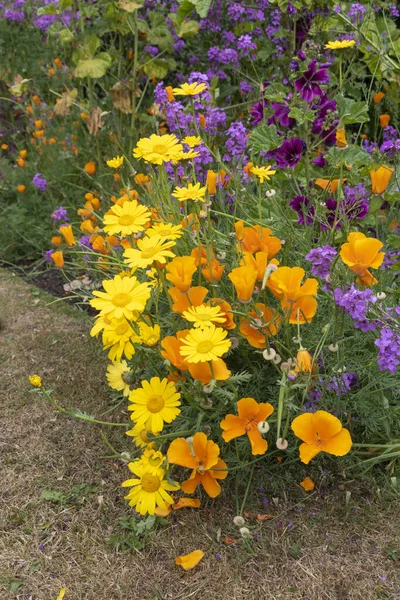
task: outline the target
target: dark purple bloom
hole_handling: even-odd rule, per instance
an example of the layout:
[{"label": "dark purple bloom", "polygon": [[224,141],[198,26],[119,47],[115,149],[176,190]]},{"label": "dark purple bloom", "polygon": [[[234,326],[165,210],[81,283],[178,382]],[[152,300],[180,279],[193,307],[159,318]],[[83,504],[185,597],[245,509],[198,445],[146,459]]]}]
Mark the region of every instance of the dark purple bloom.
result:
[{"label": "dark purple bloom", "polygon": [[278,102],[272,102],[270,107],[274,110],[274,114],[272,120],[279,122],[282,127],[293,127],[295,124],[295,120],[289,117],[290,107],[286,104]]},{"label": "dark purple bloom", "polygon": [[263,120],[264,112],[265,101],[259,101],[250,108],[250,113],[252,120],[252,124],[256,126],[257,125]]},{"label": "dark purple bloom", "polygon": [[337,254],[337,250],[333,247],[328,245],[324,245],[324,246],[317,248],[311,250],[305,257],[305,259],[313,263],[311,269],[312,274],[321,278],[322,279],[326,279],[330,273],[330,267],[332,262]]},{"label": "dark purple bloom", "polygon": [[304,150],[305,146],[304,142],[298,138],[294,138],[290,140],[285,140],[282,145],[278,149],[275,154],[275,158],[277,163],[280,168],[295,168],[299,162],[302,154]]},{"label": "dark purple bloom", "polygon": [[299,79],[295,81],[296,90],[301,93],[302,98],[308,102],[311,102],[315,96],[320,97],[323,93],[320,84],[327,84],[330,80],[329,74],[326,68],[317,69],[317,62],[315,58],[310,63],[308,68]]},{"label": "dark purple bloom", "polygon": [[48,185],[46,179],[42,177],[40,173],[36,173],[32,180],[33,184],[38,191],[42,193],[46,190]]},{"label": "dark purple bloom", "polygon": [[310,206],[310,201],[307,197],[299,195],[292,199],[289,204],[290,207],[298,213],[298,219],[297,223],[303,225],[312,225],[314,221],[315,209],[313,206]]}]

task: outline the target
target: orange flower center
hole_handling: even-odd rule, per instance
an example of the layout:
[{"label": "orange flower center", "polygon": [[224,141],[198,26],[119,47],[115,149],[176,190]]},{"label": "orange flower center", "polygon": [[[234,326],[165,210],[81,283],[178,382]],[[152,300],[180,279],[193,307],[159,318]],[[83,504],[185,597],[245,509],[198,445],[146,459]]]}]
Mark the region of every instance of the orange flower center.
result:
[{"label": "orange flower center", "polygon": [[211,341],[207,340],[200,342],[197,346],[197,352],[201,354],[205,354],[209,352],[214,348],[214,343]]},{"label": "orange flower center", "polygon": [[128,294],[124,293],[119,293],[112,297],[112,302],[115,306],[120,307],[125,307],[130,301],[130,297]]},{"label": "orange flower center", "polygon": [[147,403],[147,407],[148,411],[152,413],[156,413],[160,412],[163,408],[165,404],[164,400],[161,396],[157,395],[148,399]]},{"label": "orange flower center", "polygon": [[245,428],[246,432],[247,432],[257,427],[258,421],[257,421],[253,418],[248,418],[246,423],[245,424]]},{"label": "orange flower center", "polygon": [[143,490],[149,493],[153,493],[157,491],[159,488],[161,483],[159,477],[156,477],[158,476],[147,473],[141,478],[141,485]]},{"label": "orange flower center", "polygon": [[119,218],[119,224],[123,226],[127,226],[132,225],[134,221],[134,217],[131,215],[127,214],[125,215],[121,215]]}]

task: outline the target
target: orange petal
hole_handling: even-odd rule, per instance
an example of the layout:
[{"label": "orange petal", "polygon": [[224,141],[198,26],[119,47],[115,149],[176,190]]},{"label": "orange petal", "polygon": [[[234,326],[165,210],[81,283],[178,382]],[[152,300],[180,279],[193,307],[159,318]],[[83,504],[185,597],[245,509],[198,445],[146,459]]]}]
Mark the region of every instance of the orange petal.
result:
[{"label": "orange petal", "polygon": [[268,448],[268,442],[263,438],[261,434],[257,428],[256,428],[247,432],[251,444],[252,450],[252,455],[260,455],[265,454]]},{"label": "orange petal", "polygon": [[323,451],[336,456],[343,456],[349,452],[352,446],[352,441],[350,433],[347,429],[343,428],[339,433],[324,443],[322,449]]},{"label": "orange petal", "polygon": [[311,478],[310,477],[306,477],[303,481],[301,481],[299,485],[306,491],[311,491],[314,489],[315,485]]},{"label": "orange petal", "polygon": [[202,550],[196,550],[188,554],[176,557],[175,562],[176,565],[182,566],[185,571],[189,570],[195,567],[201,561],[205,554]]},{"label": "orange petal", "polygon": [[312,423],[314,431],[317,433],[318,438],[324,442],[337,435],[342,429],[342,425],[339,419],[335,416],[325,411],[321,410],[316,412],[312,416]]},{"label": "orange petal", "polygon": [[313,458],[318,454],[321,452],[321,448],[319,446],[313,445],[309,445],[305,443],[302,443],[299,448],[300,455],[300,459],[304,464],[308,464],[312,458]]},{"label": "orange petal", "polygon": [[200,508],[201,503],[199,499],[198,499],[183,497],[179,498],[178,502],[174,504],[172,508],[175,510],[177,510],[188,507],[193,508]]},{"label": "orange petal", "polygon": [[192,456],[188,442],[182,438],[176,438],[170,445],[167,453],[168,459],[170,463],[189,468],[195,469],[198,465],[198,460]]}]

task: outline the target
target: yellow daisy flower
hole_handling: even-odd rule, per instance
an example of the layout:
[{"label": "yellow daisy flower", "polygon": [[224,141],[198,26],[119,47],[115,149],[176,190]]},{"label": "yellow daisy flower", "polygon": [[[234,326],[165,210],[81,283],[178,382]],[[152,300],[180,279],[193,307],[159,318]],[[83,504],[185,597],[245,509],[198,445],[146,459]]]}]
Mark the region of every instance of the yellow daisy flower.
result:
[{"label": "yellow daisy flower", "polygon": [[158,469],[162,468],[164,462],[166,458],[161,452],[156,450],[152,448],[147,448],[143,453],[139,460],[135,462],[143,467],[151,473],[157,474]]},{"label": "yellow daisy flower", "polygon": [[40,388],[42,385],[42,380],[40,376],[35,374],[30,376],[29,375],[29,380],[30,384],[34,387]]},{"label": "yellow daisy flower", "polygon": [[128,396],[130,392],[129,384],[124,377],[128,373],[130,373],[130,369],[127,364],[126,360],[123,360],[119,362],[114,362],[108,365],[107,370],[106,376],[109,386],[113,389],[117,391],[121,391],[124,396]]},{"label": "yellow daisy flower", "polygon": [[[127,431],[126,430],[126,435],[133,438],[136,446],[142,448],[153,448],[157,446],[147,437],[149,432],[144,426],[135,424],[133,428]],[[158,434],[154,433],[151,435],[155,436]]]},{"label": "yellow daisy flower", "polygon": [[159,377],[153,377],[150,381],[142,380],[142,387],[134,390],[130,393],[129,400],[133,403],[128,406],[128,410],[132,411],[131,419],[139,425],[145,426],[148,431],[158,433],[162,431],[165,422],[170,424],[180,413],[180,403],[179,398],[182,396],[176,390],[174,383],[169,381],[165,378],[161,380]]},{"label": "yellow daisy flower", "polygon": [[157,288],[161,286],[161,283],[159,278],[159,274],[156,269],[152,267],[152,268],[148,269],[145,273],[149,280],[149,285],[151,285],[151,287]]},{"label": "yellow daisy flower", "polygon": [[90,332],[91,337],[96,337],[106,326],[111,324],[112,320],[112,319],[109,318],[102,315],[98,315],[95,317],[95,321],[93,326]]},{"label": "yellow daisy flower", "polygon": [[132,319],[137,311],[142,313],[150,296],[151,288],[148,283],[140,283],[138,279],[134,276],[130,277],[122,277],[117,275],[111,280],[104,280],[102,284],[105,291],[93,291],[93,295],[98,297],[90,300],[90,305],[97,310],[104,316],[105,315],[110,318],[120,318],[124,316],[128,319]]},{"label": "yellow daisy flower", "polygon": [[123,255],[127,264],[131,267],[146,268],[153,264],[156,261],[162,264],[166,263],[167,258],[172,258],[176,255],[168,249],[175,246],[176,242],[172,240],[168,240],[159,236],[154,236],[152,237],[145,237],[137,241],[137,245],[139,249],[134,249],[130,248],[126,249]]},{"label": "yellow daisy flower", "polygon": [[185,358],[186,362],[191,363],[207,362],[216,360],[228,351],[231,345],[231,341],[226,338],[228,333],[224,329],[215,327],[215,324],[208,327],[200,328],[191,330],[187,337],[183,338],[181,342],[180,351],[181,356]]},{"label": "yellow daisy flower", "polygon": [[124,203],[122,206],[115,204],[105,216],[103,220],[104,224],[104,231],[111,235],[115,235],[119,234],[122,238],[144,230],[145,226],[150,220],[151,214],[147,207],[139,204],[135,199]]},{"label": "yellow daisy flower", "polygon": [[171,240],[179,239],[183,233],[183,229],[181,225],[174,225],[171,223],[161,223],[157,224],[154,224],[151,228],[146,231],[146,236],[151,237],[157,235],[163,238],[167,238]]},{"label": "yellow daisy flower", "polygon": [[124,161],[124,156],[117,156],[110,160],[107,160],[106,162],[107,166],[114,169],[118,169],[123,165]]},{"label": "yellow daisy flower", "polygon": [[162,468],[152,472],[141,465],[131,461],[128,466],[131,471],[136,477],[122,482],[122,487],[133,487],[125,498],[129,501],[129,505],[135,508],[138,513],[142,515],[148,514],[154,515],[156,507],[166,510],[165,509],[174,502],[168,491],[175,491],[179,489],[179,484],[174,482],[172,483],[165,479],[165,472]]},{"label": "yellow daisy flower", "polygon": [[201,155],[200,154],[200,153],[195,151],[191,149],[192,150],[190,150],[186,152],[181,152],[175,160],[177,161],[182,160],[187,160],[195,158]]},{"label": "yellow daisy flower", "polygon": [[251,173],[259,177],[260,181],[261,184],[262,182],[263,184],[264,180],[270,181],[270,176],[275,174],[277,170],[274,170],[268,165],[269,166],[253,167],[250,169]]},{"label": "yellow daisy flower", "polygon": [[[103,344],[105,350],[110,349],[108,355],[109,358],[114,361],[119,361],[123,354],[129,360],[135,353],[135,349],[134,344],[141,344],[141,338],[136,333],[126,319],[123,317],[120,319],[113,319],[104,329],[102,338]],[[135,313],[133,317],[133,321],[139,316]]]},{"label": "yellow daisy flower", "polygon": [[208,327],[215,323],[224,323],[226,319],[226,315],[222,313],[219,306],[210,306],[203,304],[199,306],[191,306],[188,310],[183,312],[182,315],[186,320],[193,323],[195,328],[202,327]]},{"label": "yellow daisy flower", "polygon": [[143,138],[139,140],[133,152],[134,157],[142,159],[153,164],[159,165],[172,160],[179,160],[179,156],[183,149],[177,138],[174,134],[168,134],[159,136],[153,133],[149,138]]},{"label": "yellow daisy flower", "polygon": [[160,326],[158,325],[150,326],[143,322],[140,322],[139,325],[141,339],[143,343],[147,346],[152,347],[156,345],[160,339]]},{"label": "yellow daisy flower", "polygon": [[199,200],[203,201],[205,194],[206,190],[206,186],[202,187],[200,183],[196,183],[194,186],[192,183],[188,183],[188,188],[182,187],[184,188],[176,187],[172,195],[173,197],[178,199],[180,202],[190,200],[198,201]]},{"label": "yellow daisy flower", "polygon": [[199,146],[201,143],[202,145],[202,140],[200,136],[187,136],[181,141],[186,144],[191,148],[193,148]]},{"label": "yellow daisy flower", "polygon": [[325,46],[325,49],[336,50],[344,49],[352,47],[356,44],[356,41],[352,40],[343,40],[341,41],[332,41],[328,42]]},{"label": "yellow daisy flower", "polygon": [[190,84],[188,83],[183,83],[181,87],[172,89],[175,96],[183,95],[181,96],[193,96],[201,93],[207,89],[207,83],[202,83],[194,82]]}]

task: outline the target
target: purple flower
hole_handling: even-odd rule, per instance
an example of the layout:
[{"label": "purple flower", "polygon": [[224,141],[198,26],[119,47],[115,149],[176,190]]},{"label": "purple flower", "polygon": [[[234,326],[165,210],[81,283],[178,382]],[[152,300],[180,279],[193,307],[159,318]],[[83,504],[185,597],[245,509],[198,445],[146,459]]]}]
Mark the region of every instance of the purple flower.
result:
[{"label": "purple flower", "polygon": [[314,221],[315,209],[313,206],[310,206],[310,201],[307,197],[299,195],[292,199],[289,204],[290,207],[298,213],[298,219],[297,223],[303,225],[312,225]]},{"label": "purple flower", "polygon": [[42,193],[46,190],[48,185],[46,179],[42,177],[40,173],[38,173],[33,177],[32,182],[36,189],[41,193]]},{"label": "purple flower", "polygon": [[289,117],[290,108],[287,104],[278,102],[272,102],[271,107],[274,111],[273,120],[280,123],[281,127],[293,127],[295,124],[295,120]]},{"label": "purple flower", "polygon": [[295,168],[299,162],[302,154],[304,150],[305,146],[304,142],[298,138],[294,138],[290,140],[285,140],[275,153],[275,158],[277,163],[280,168]]},{"label": "purple flower", "polygon": [[45,256],[45,260],[48,262],[52,262],[52,258],[51,258],[54,251],[53,249],[50,249],[46,251]]},{"label": "purple flower", "polygon": [[354,373],[345,373],[335,376],[328,382],[326,386],[328,390],[335,392],[335,396],[342,396],[346,394],[354,389],[357,389],[360,385],[358,376]]},{"label": "purple flower", "polygon": [[239,86],[241,94],[244,95],[249,93],[253,90],[253,86],[248,83],[248,82],[244,80],[245,81],[241,81]]},{"label": "purple flower", "polygon": [[259,101],[250,108],[250,115],[252,119],[252,124],[255,126],[259,124],[263,120],[264,112],[265,101]]},{"label": "purple flower", "polygon": [[356,23],[358,19],[361,21],[363,17],[363,16],[367,11],[365,7],[362,4],[358,3],[353,3],[350,8],[350,9],[347,13],[347,15],[350,19],[352,23]]},{"label": "purple flower", "polygon": [[251,36],[248,34],[244,34],[239,37],[237,41],[237,48],[242,51],[242,55],[246,55],[250,53],[252,51],[257,49],[257,44],[255,44],[252,40]]},{"label": "purple flower", "polygon": [[319,97],[322,96],[323,92],[319,84],[327,84],[330,80],[329,74],[326,68],[317,69],[317,62],[315,58],[310,63],[307,69],[299,79],[295,80],[295,86],[297,91],[301,93],[302,98],[308,102],[311,102],[315,96]]},{"label": "purple flower", "polygon": [[312,249],[304,258],[312,263],[311,271],[314,276],[318,276],[322,279],[327,279],[330,273],[330,267],[332,262],[337,254],[337,250],[333,247],[328,245],[325,245],[318,248]]},{"label": "purple flower", "polygon": [[155,57],[159,52],[159,51],[158,47],[154,46],[145,46],[144,49],[151,57]]},{"label": "purple flower", "polygon": [[241,121],[234,121],[230,126],[227,132],[227,140],[225,145],[227,150],[229,154],[225,155],[227,160],[230,160],[230,158],[236,159],[241,158],[247,146],[247,141],[248,141],[246,129]]},{"label": "purple flower", "polygon": [[375,345],[379,348],[378,357],[378,364],[381,371],[387,370],[393,375],[395,374],[400,363],[400,335],[398,330],[396,331],[388,327],[386,327],[381,330],[381,336],[375,341]]},{"label": "purple flower", "polygon": [[24,17],[24,12],[22,11],[16,11],[8,9],[4,10],[4,18],[11,22],[21,23],[23,21]]},{"label": "purple flower", "polygon": [[67,210],[61,206],[58,206],[55,211],[51,214],[51,218],[56,222],[57,221],[69,221],[67,213]]},{"label": "purple flower", "polygon": [[371,289],[359,290],[353,284],[349,289],[343,290],[338,288],[334,290],[334,296],[336,304],[344,309],[345,312],[353,319],[355,327],[362,330],[363,332],[376,329],[376,323],[367,319],[367,314],[371,305],[376,303],[377,298],[373,293]]}]

